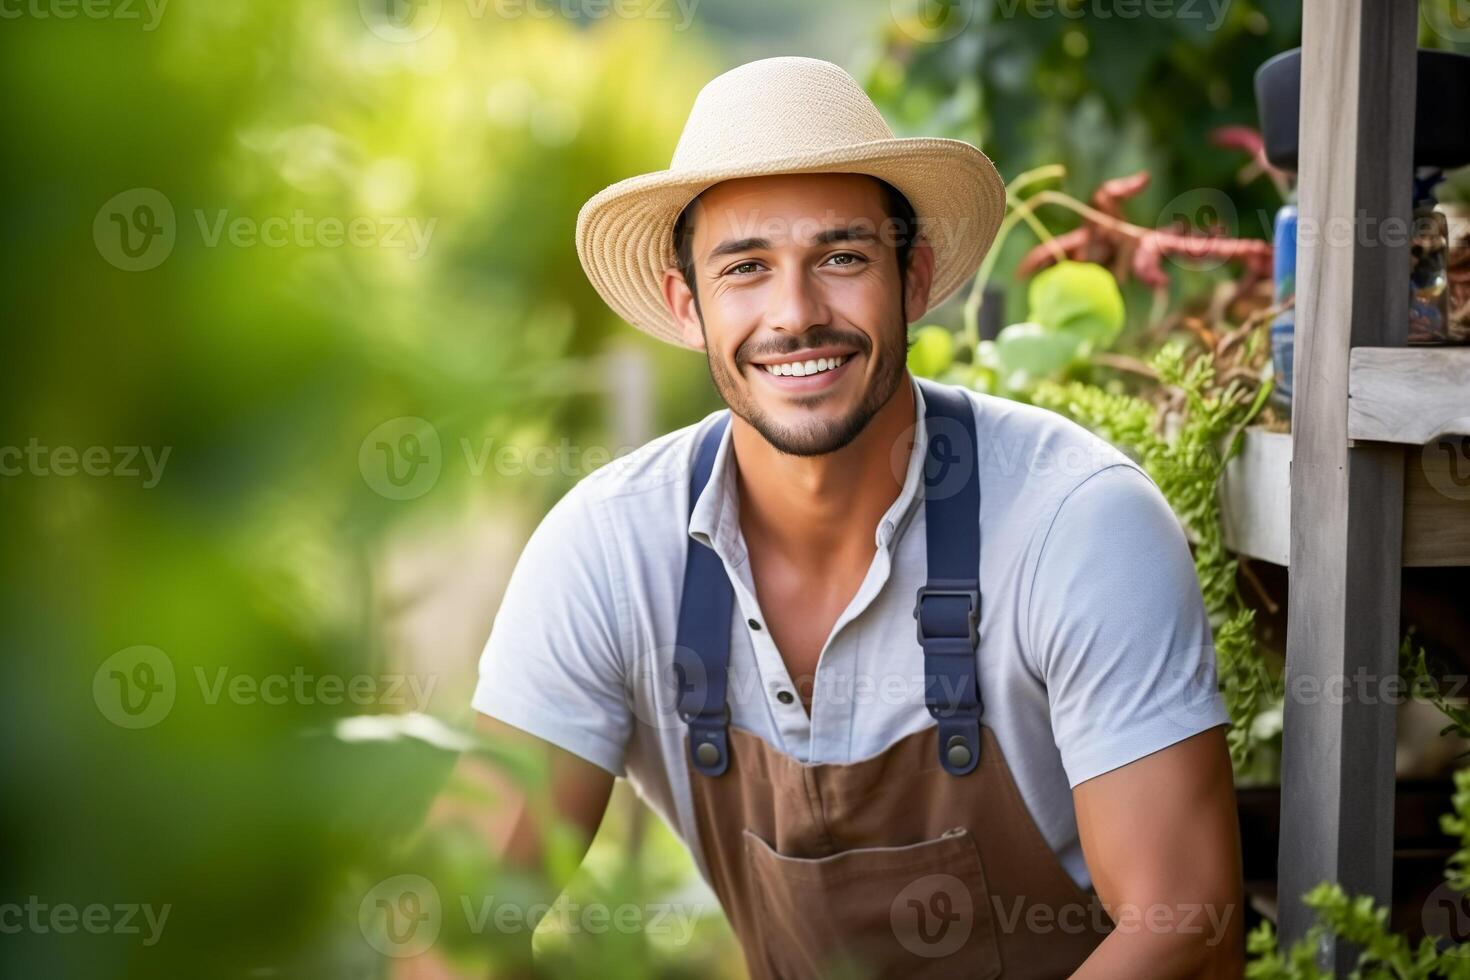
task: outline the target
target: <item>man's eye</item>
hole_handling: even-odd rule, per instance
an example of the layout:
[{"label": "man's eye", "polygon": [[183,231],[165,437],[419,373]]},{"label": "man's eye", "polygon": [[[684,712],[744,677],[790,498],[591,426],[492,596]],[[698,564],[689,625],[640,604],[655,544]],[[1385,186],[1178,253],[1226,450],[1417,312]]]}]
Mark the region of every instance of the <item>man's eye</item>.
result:
[{"label": "man's eye", "polygon": [[828,261],[839,266],[850,266],[858,263],[864,260],[863,256],[853,253],[839,253],[829,258]]},{"label": "man's eye", "polygon": [[745,261],[731,267],[727,270],[727,274],[748,274],[759,269],[758,263],[751,261]]}]

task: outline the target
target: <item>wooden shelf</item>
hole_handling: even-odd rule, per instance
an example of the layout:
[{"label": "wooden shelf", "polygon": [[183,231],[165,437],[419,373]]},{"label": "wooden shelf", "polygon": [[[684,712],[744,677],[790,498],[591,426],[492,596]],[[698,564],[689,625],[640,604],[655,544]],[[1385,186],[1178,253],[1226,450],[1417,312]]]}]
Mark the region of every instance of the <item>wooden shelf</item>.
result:
[{"label": "wooden shelf", "polygon": [[1470,347],[1356,347],[1350,351],[1348,389],[1348,438],[1422,446],[1449,435],[1470,435]]},{"label": "wooden shelf", "polygon": [[[1220,487],[1226,543],[1233,551],[1260,560],[1288,566],[1290,551],[1290,481],[1291,435],[1247,429],[1241,453],[1229,463]],[[1458,468],[1445,448],[1434,444],[1404,448],[1403,566],[1420,567],[1470,565],[1470,461],[1460,458]]]}]

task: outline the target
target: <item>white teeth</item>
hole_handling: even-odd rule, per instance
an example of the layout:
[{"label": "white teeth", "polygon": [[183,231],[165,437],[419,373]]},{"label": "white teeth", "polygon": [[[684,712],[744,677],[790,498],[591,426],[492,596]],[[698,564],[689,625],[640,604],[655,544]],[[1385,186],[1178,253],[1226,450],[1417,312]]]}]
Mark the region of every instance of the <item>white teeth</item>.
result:
[{"label": "white teeth", "polygon": [[773,375],[784,376],[802,377],[834,369],[846,361],[847,356],[813,359],[802,362],[789,362],[772,365],[764,365],[765,369]]}]

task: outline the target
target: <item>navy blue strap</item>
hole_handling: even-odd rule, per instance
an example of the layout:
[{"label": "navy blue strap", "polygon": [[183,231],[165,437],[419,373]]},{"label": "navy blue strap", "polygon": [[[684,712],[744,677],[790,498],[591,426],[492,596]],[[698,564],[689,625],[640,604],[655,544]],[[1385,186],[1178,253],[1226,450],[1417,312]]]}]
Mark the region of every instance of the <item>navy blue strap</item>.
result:
[{"label": "navy blue strap", "polygon": [[[938,723],[940,764],[953,776],[971,772],[979,762],[981,705],[978,680],[979,568],[979,481],[974,416],[966,394],[920,379],[925,401],[928,444],[924,475],[928,580],[918,591],[914,612],[925,665],[925,705]],[[693,767],[704,776],[719,776],[728,769],[728,669],[733,590],[720,559],[707,545],[689,538],[674,656],[678,715],[687,725]],[[699,445],[689,489],[689,515],[710,479],[717,450],[729,423],[728,411],[707,431]]]},{"label": "navy blue strap", "polygon": [[[678,715],[688,725],[690,754],[695,770],[706,776],[720,776],[728,767],[727,729],[729,714],[726,697],[731,615],[734,603],[733,590],[720,558],[710,547],[690,537],[688,546],[674,655]],[[688,508],[690,516],[712,473],[715,457],[730,417],[727,410],[705,434],[700,442],[690,483]]]},{"label": "navy blue strap", "polygon": [[952,775],[965,775],[977,766],[980,753],[980,720],[984,710],[979,691],[977,646],[980,615],[979,569],[979,475],[975,421],[969,398],[963,392],[920,379],[925,401],[928,444],[924,475],[928,582],[918,590],[914,612],[919,640],[924,652],[926,706],[938,724],[940,764]]}]

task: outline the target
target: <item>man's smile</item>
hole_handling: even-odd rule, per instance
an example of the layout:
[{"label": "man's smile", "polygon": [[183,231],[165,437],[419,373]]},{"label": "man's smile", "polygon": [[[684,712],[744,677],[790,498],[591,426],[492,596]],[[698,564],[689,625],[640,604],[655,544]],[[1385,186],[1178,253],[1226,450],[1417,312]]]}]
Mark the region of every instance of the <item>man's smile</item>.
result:
[{"label": "man's smile", "polygon": [[804,393],[824,390],[834,386],[848,373],[847,367],[859,353],[851,347],[827,346],[754,359],[749,362],[766,382],[783,391]]}]

